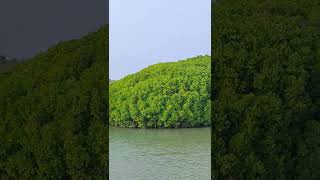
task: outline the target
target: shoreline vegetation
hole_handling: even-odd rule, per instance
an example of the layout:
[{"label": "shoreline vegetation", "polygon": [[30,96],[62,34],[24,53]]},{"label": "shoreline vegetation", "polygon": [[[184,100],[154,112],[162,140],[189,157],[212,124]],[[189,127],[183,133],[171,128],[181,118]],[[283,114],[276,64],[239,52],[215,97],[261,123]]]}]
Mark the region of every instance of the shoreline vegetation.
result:
[{"label": "shoreline vegetation", "polygon": [[211,95],[211,90],[210,67],[211,57],[207,55],[187,59],[176,62],[161,63],[150,66],[134,74],[131,74],[121,79],[110,84],[110,93],[109,98],[110,110],[109,108],[110,116],[109,122],[111,126],[130,128],[181,128],[204,127],[209,127],[211,123],[211,103],[210,99]]}]

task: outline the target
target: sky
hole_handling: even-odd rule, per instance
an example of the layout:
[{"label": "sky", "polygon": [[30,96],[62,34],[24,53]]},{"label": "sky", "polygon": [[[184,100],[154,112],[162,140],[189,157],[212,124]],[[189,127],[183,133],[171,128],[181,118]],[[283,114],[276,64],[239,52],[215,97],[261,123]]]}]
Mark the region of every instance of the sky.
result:
[{"label": "sky", "polygon": [[104,24],[106,24],[108,19],[108,0],[1,0],[0,5],[0,56],[3,55],[15,58],[25,58],[33,56],[40,51],[44,51],[49,47],[59,42],[81,37],[89,32],[95,31]]},{"label": "sky", "polygon": [[211,48],[211,0],[127,0],[110,0],[109,5],[109,20],[110,24],[109,41],[109,65],[110,73],[109,75],[112,80],[117,80],[129,74],[135,73],[144,68],[155,63],[180,60],[200,55],[210,54]]}]

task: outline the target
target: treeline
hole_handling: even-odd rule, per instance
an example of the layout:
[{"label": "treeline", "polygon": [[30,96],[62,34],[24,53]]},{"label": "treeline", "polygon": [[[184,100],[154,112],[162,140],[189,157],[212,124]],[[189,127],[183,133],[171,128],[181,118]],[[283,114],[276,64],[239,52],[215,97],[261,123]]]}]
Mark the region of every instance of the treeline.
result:
[{"label": "treeline", "polygon": [[0,179],[108,179],[108,148],[107,95],[106,91],[108,84],[108,27],[104,26],[96,32],[89,34],[83,38],[60,43],[44,52],[27,61],[20,63],[9,73],[0,79]]},{"label": "treeline", "polygon": [[218,0],[213,3],[212,29],[213,83],[212,90],[213,101],[212,136],[212,165],[213,179],[320,179],[320,4],[318,0],[299,1],[295,0],[268,0],[264,1],[254,0]]},{"label": "treeline", "polygon": [[114,82],[110,86],[110,125],[125,127],[154,128],[185,127],[197,127],[210,125],[211,105],[210,96],[211,98],[211,89],[210,66],[211,56],[198,56],[187,60],[170,63],[160,63],[146,68],[135,74],[129,75],[122,79]]}]

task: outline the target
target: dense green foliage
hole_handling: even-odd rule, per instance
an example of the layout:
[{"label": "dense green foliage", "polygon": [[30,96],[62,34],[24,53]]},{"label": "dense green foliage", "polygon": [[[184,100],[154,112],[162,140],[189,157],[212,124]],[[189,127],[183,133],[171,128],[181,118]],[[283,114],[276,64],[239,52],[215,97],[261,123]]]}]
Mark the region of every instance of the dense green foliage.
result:
[{"label": "dense green foliage", "polygon": [[108,84],[108,80],[107,27],[103,27],[98,31],[76,40],[60,43],[31,59],[17,65],[12,72],[0,79],[0,179],[107,179],[108,169],[108,148],[107,95],[106,91]]},{"label": "dense green foliage", "polygon": [[213,5],[213,30],[212,34],[213,74],[213,108],[214,114],[212,124],[212,171],[215,179],[320,179],[320,0],[301,1],[297,0],[217,0]]},{"label": "dense green foliage", "polygon": [[206,126],[210,125],[211,103],[210,99],[211,95],[210,63],[211,59],[210,56],[201,56],[182,61],[170,63],[161,63],[148,67],[137,73],[126,77],[118,81],[113,82],[110,86],[110,125],[125,127],[156,128],[163,127],[193,127]]}]

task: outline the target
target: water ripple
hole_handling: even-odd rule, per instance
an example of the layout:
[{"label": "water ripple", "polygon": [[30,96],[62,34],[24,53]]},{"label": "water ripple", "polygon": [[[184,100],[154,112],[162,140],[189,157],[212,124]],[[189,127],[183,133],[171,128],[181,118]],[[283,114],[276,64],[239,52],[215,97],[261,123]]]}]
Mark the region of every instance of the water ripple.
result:
[{"label": "water ripple", "polygon": [[163,129],[151,130],[129,129],[117,128],[111,127],[110,132],[110,180],[150,180],[148,179],[156,180],[210,180],[210,152],[210,128],[180,129]]}]

